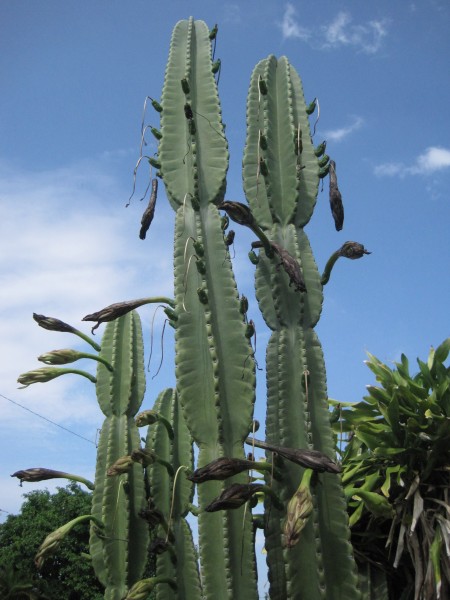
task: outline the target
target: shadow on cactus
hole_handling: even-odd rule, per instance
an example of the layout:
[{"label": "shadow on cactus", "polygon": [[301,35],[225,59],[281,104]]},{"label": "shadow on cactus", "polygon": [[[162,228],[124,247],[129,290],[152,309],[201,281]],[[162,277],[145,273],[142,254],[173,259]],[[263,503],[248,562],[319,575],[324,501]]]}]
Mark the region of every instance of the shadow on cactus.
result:
[{"label": "shadow on cactus", "polygon": [[[258,595],[255,544],[256,528],[264,528],[271,599],[300,598],[338,600],[360,598],[344,496],[328,412],[325,366],[320,343],[314,331],[322,310],[323,288],[338,257],[359,258],[369,253],[361,243],[347,242],[330,257],[322,277],[317,269],[304,228],[312,217],[320,181],[330,173],[330,202],[336,230],[343,228],[343,207],[334,164],[325,153],[325,142],[313,147],[309,119],[319,102],[305,103],[300,78],[287,59],[271,56],[257,64],[251,78],[247,104],[247,134],[243,162],[243,184],[248,205],[225,199],[228,153],[216,80],[220,73],[220,59],[213,61],[218,29],[192,19],[178,22],[173,31],[161,100],[150,99],[161,127],[142,124],[141,151],[134,174],[144,158],[158,171],[174,214],[174,298],[161,297],[119,302],[84,317],[83,321],[107,322],[98,356],[97,375],[52,366],[25,374],[19,380],[26,386],[72,372],[89,378],[95,384],[98,402],[105,416],[99,443],[91,514],[81,518],[91,521],[90,551],[95,572],[105,587],[105,598],[115,600],[146,598],[155,590],[157,599],[256,599]],[[248,305],[237,289],[229,250],[236,234],[225,233],[230,218],[256,235],[249,255],[255,266],[255,293],[264,320],[272,333],[266,352],[267,402],[265,441],[254,440],[255,361],[250,339],[254,334],[254,323],[246,317]],[[176,389],[162,390],[153,407],[138,414],[145,392],[142,333],[136,309],[148,303],[163,304],[176,338]],[[153,180],[149,204],[141,220],[140,239],[148,237],[156,205],[157,180]],[[143,157],[142,150],[148,128],[158,140],[157,156]],[[57,320],[38,316],[41,326],[88,337]],[[67,351],[42,355],[52,365],[82,358]],[[143,577],[149,553],[153,561],[154,577]],[[265,449],[265,461],[254,461],[253,448]],[[20,472],[24,480],[38,476],[35,469]],[[144,447],[137,427],[148,426]],[[190,524],[195,523],[196,548]],[[196,486],[198,506],[192,505]],[[246,457],[245,443],[253,449]]]}]

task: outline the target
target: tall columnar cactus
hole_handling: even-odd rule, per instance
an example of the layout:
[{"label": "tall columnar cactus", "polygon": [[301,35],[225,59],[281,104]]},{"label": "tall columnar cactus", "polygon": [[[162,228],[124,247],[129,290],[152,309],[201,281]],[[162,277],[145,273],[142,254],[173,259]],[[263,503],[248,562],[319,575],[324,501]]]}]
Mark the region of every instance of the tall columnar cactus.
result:
[{"label": "tall columnar cactus", "polygon": [[[367,252],[362,245],[348,241],[333,255],[320,278],[304,228],[313,214],[320,177],[331,171],[330,199],[337,231],[342,228],[343,211],[333,163],[323,156],[324,147],[313,148],[300,78],[285,58],[270,57],[258,64],[252,76],[247,105],[247,138],[243,164],[244,190],[250,206],[225,200],[228,153],[211,56],[211,41],[218,31],[192,19],[178,22],[173,33],[161,102],[151,101],[161,115],[161,131],[152,128],[159,141],[158,156],[150,159],[164,181],[169,201],[176,213],[174,248],[175,300],[163,297],[116,303],[83,319],[108,322],[102,342],[96,379],[87,373],[73,370],[41,370],[22,375],[21,383],[47,380],[66,372],[78,372],[96,382],[98,400],[105,417],[99,444],[92,513],[81,518],[92,520],[90,546],[93,565],[109,600],[145,599],[155,586],[158,600],[249,600],[257,598],[254,534],[256,525],[265,529],[271,598],[278,600],[352,600],[359,598],[344,498],[337,473],[327,400],[325,367],[320,343],[314,331],[322,310],[323,288],[338,257],[358,258]],[[267,402],[266,441],[253,443],[267,449],[267,464],[244,460],[244,444],[252,428],[255,393],[255,364],[250,341],[252,326],[245,321],[246,301],[237,293],[220,208],[234,220],[249,227],[258,237],[251,257],[256,263],[256,294],[262,314],[272,334],[267,350]],[[152,410],[135,417],[146,391],[140,321],[133,309],[150,302],[163,302],[176,335],[176,390],[164,390]],[[199,564],[186,518],[189,511],[198,516]],[[33,468],[15,475],[33,480],[67,475]],[[139,236],[144,239],[155,208],[157,184],[153,182],[153,192]],[[156,576],[142,579],[148,553],[156,555]],[[81,334],[63,323],[41,317],[42,326]],[[251,509],[265,491],[265,514],[252,519]],[[248,475],[259,470],[271,472],[263,486]],[[149,425],[145,448],[141,448],[137,426]],[[49,360],[73,361],[83,356],[63,350],[64,357],[52,356]],[[198,484],[198,510],[192,508],[193,482]],[[192,439],[198,447],[197,470],[193,469]],[[149,548],[148,523],[153,537]]]},{"label": "tall columnar cactus", "polygon": [[[209,31],[205,23],[191,19],[177,23],[173,33],[162,96],[161,131],[158,159],[168,197],[176,213],[174,252],[176,308],[176,365],[177,387],[188,426],[199,449],[198,465],[202,466],[221,456],[242,458],[244,441],[250,430],[253,410],[255,381],[251,347],[245,335],[245,328],[233,273],[217,207],[224,197],[228,164],[228,151],[212,64]],[[199,542],[203,589],[206,598],[256,598],[256,590],[250,514],[243,509],[211,513],[202,511],[199,516]],[[223,484],[213,481],[199,486],[199,507],[204,508],[221,492]],[[241,475],[232,481],[245,481]]]},{"label": "tall columnar cactus", "polygon": [[[176,584],[176,588],[160,585],[156,591],[157,600],[175,600],[179,598],[190,598],[195,599],[201,597],[201,588],[196,554],[191,529],[185,517],[192,508],[194,486],[186,477],[186,470],[192,471],[194,461],[192,440],[181,411],[178,395],[175,390],[166,389],[158,397],[153,409],[158,413],[158,421],[148,429],[146,444],[146,448],[157,455],[161,459],[172,466],[172,472],[168,473],[166,465],[156,461],[148,467],[151,511],[155,516],[155,522],[160,521],[156,530],[157,539],[162,543],[161,551],[156,558],[156,577],[163,579],[172,579]],[[166,541],[169,549],[164,552]]]},{"label": "tall columnar cactus", "polygon": [[99,362],[96,387],[99,405],[106,417],[103,424],[98,445],[97,463],[92,508],[92,513],[105,527],[101,532],[95,525],[91,525],[90,551],[96,575],[105,587],[105,599],[110,600],[122,600],[132,585],[141,578],[147,561],[148,529],[138,513],[145,507],[145,492],[143,472],[141,465],[130,460],[123,472],[116,475],[111,470],[116,461],[129,456],[140,447],[139,431],[135,423],[134,418],[142,403],[145,390],[145,377],[142,334],[139,316],[135,311],[107,324],[103,337],[100,354],[112,367],[112,372]]},{"label": "tall columnar cactus", "polygon": [[[254,217],[270,241],[285,249],[299,264],[304,284],[301,291],[292,287],[287,274],[279,268],[279,256],[269,257],[261,250],[256,271],[256,294],[262,314],[272,333],[267,350],[267,403],[266,442],[283,447],[316,449],[329,456],[334,454],[327,400],[325,364],[320,343],[313,329],[320,317],[323,299],[321,281],[304,228],[311,218],[317,198],[320,167],[311,139],[309,123],[300,78],[286,58],[277,59],[271,56],[257,65],[252,75],[247,104],[247,135],[243,166],[244,190]],[[280,600],[284,598],[326,599],[357,598],[356,577],[349,537],[344,497],[338,477],[334,474],[324,473],[313,486],[315,508],[296,545],[291,548],[283,533],[285,513],[271,506],[267,514],[266,531],[266,544],[271,597]],[[282,482],[274,482],[273,487],[285,504],[294,495],[302,477],[303,468],[285,461]]]}]

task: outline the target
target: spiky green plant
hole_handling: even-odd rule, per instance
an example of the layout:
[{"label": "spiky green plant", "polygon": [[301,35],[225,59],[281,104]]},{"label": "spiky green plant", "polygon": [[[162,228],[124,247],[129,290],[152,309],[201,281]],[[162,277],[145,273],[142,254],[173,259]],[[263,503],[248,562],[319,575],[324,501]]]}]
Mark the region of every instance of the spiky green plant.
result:
[{"label": "spiky green plant", "polygon": [[391,598],[434,600],[447,597],[450,591],[450,571],[449,548],[450,537],[448,465],[450,461],[450,369],[445,363],[450,351],[450,337],[435,349],[431,349],[427,362],[418,360],[419,371],[412,376],[408,360],[404,354],[393,369],[370,354],[367,365],[375,375],[379,385],[369,385],[363,401],[356,404],[344,403],[340,405],[340,417],[333,425],[339,445],[346,441],[342,454],[343,479],[352,529],[352,539],[360,570],[368,581],[366,592],[370,592],[370,581],[388,587]]}]

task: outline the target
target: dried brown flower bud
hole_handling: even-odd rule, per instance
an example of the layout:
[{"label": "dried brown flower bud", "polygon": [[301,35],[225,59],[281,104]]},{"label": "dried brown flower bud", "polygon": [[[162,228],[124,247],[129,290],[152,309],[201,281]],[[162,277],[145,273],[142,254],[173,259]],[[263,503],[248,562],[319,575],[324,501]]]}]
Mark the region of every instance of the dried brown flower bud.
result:
[{"label": "dried brown flower bud", "polygon": [[341,468],[327,456],[321,452],[316,450],[296,449],[281,447],[267,443],[268,442],[257,440],[252,438],[248,438],[246,443],[255,445],[257,447],[274,452],[280,456],[303,467],[311,469],[318,472],[324,472],[337,473],[341,472]]},{"label": "dried brown flower bud", "polygon": [[195,470],[188,478],[191,481],[198,484],[211,480],[223,480],[242,472],[254,468],[254,463],[248,460],[233,458],[219,457],[203,467]]},{"label": "dried brown flower bud", "polygon": [[33,313],[33,318],[38,324],[40,326],[47,330],[73,333],[77,331],[76,329],[60,320],[55,318],[49,317],[35,313]]},{"label": "dried brown flower bud", "polygon": [[21,482],[38,482],[50,479],[57,478],[68,478],[69,474],[67,473],[49,469],[45,468],[29,468],[31,469],[20,470],[12,474],[11,477],[17,477]]},{"label": "dried brown flower bud", "polygon": [[351,241],[347,241],[342,246],[339,251],[339,255],[346,258],[354,260],[360,258],[365,254],[371,254],[371,252],[367,251],[361,243]]},{"label": "dried brown flower bud", "polygon": [[344,219],[344,209],[342,201],[342,197],[338,187],[336,173],[336,166],[334,161],[330,160],[329,183],[329,196],[330,206],[336,229],[338,231],[342,230]]},{"label": "dried brown flower bud", "polygon": [[156,178],[152,180],[152,192],[150,198],[149,203],[146,209],[143,214],[141,221],[141,227],[139,237],[142,240],[144,240],[147,232],[152,222],[154,216],[157,197],[158,185],[158,181]]},{"label": "dried brown flower bud", "polygon": [[220,510],[238,509],[254,496],[253,495],[263,489],[265,485],[259,484],[239,484],[235,483],[226,489],[214,500],[205,508],[205,511],[210,512],[214,512]]},{"label": "dried brown flower bud", "polygon": [[217,207],[221,210],[225,210],[229,217],[234,221],[241,225],[243,225],[251,228],[255,223],[254,218],[248,206],[242,203],[231,201],[224,201]]},{"label": "dried brown flower bud", "polygon": [[149,302],[149,298],[147,298],[130,301],[126,301],[112,304],[97,312],[85,316],[82,320],[85,321],[97,321],[97,324],[91,329],[92,333],[102,323],[112,321]]}]

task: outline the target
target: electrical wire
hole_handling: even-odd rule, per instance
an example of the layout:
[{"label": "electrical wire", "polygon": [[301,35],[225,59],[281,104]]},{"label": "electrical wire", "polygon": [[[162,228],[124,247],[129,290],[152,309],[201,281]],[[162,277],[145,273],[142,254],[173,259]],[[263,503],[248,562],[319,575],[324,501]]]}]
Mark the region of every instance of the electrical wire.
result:
[{"label": "electrical wire", "polygon": [[57,427],[92,444],[96,446],[95,442],[59,424],[36,412],[26,407],[11,399],[0,393],[0,397],[23,409]]}]

